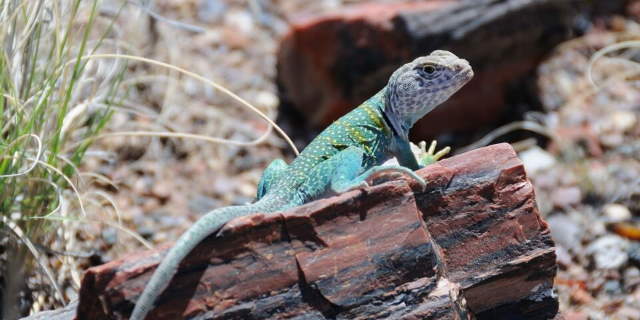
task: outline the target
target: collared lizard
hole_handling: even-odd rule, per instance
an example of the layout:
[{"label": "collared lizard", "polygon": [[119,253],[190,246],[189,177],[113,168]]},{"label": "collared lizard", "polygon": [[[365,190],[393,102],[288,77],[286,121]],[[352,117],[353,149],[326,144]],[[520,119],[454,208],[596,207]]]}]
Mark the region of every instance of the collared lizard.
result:
[{"label": "collared lizard", "polygon": [[[195,246],[208,236],[218,232],[231,219],[260,212],[266,213],[280,211],[303,204],[331,193],[339,193],[367,185],[367,179],[376,173],[383,171],[394,171],[406,174],[424,187],[426,182],[413,171],[439,158],[443,153],[433,154],[433,148],[418,160],[411,150],[408,133],[414,123],[447,99],[473,77],[473,72],[468,62],[447,51],[437,50],[426,56],[419,57],[396,70],[385,87],[359,106],[330,125],[309,144],[289,166],[281,159],[273,161],[265,170],[258,186],[256,202],[242,206],[232,206],[213,210],[202,217],[179,238],[155,271],[136,304],[130,319],[142,320],[152,308],[156,299],[166,288],[181,262]],[[382,163],[395,156],[400,165],[386,165]]]}]

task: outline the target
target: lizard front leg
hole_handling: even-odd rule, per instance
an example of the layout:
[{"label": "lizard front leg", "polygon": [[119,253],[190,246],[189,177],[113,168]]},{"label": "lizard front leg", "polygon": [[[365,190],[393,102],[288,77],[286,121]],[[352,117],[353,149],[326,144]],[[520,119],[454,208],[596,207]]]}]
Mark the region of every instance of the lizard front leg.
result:
[{"label": "lizard front leg", "polygon": [[396,137],[394,142],[392,145],[393,156],[394,154],[397,159],[399,164],[402,166],[415,170],[422,168],[422,167],[418,160],[412,151],[411,146],[408,140],[402,138]]},{"label": "lizard front leg", "polygon": [[424,179],[418,175],[412,170],[406,167],[398,165],[379,165],[370,168],[363,173],[351,179],[343,179],[339,175],[337,180],[335,179],[331,189],[337,192],[343,192],[355,188],[368,185],[366,180],[376,174],[382,172],[398,172],[407,175],[416,181],[423,189],[426,187],[426,183]]},{"label": "lizard front leg", "polygon": [[394,144],[393,154],[395,155],[400,165],[416,170],[436,162],[441,158],[450,152],[451,148],[450,147],[446,147],[435,153],[437,142],[433,140],[428,150],[426,150],[426,142],[422,141],[418,144],[419,150],[414,153],[411,143],[405,139],[397,138]]},{"label": "lizard front leg", "polygon": [[311,197],[322,195],[327,191],[331,191],[335,193],[340,193],[357,188],[367,186],[366,180],[373,175],[380,172],[391,171],[404,173],[414,179],[423,187],[426,185],[425,181],[412,170],[406,167],[395,165],[384,165],[369,167],[363,166],[363,160],[365,155],[365,151],[357,147],[351,146],[337,153],[330,158],[317,165],[309,175],[308,183],[298,191]]}]

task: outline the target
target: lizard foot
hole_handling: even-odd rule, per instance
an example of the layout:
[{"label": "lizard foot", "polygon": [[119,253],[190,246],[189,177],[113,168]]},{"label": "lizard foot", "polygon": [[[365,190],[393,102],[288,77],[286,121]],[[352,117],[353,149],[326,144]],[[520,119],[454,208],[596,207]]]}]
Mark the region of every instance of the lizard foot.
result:
[{"label": "lizard foot", "polygon": [[404,175],[409,177],[413,180],[420,186],[421,190],[425,189],[427,185],[426,181],[420,176],[412,170],[405,167],[400,166],[396,165],[384,165],[375,167],[369,170],[369,177],[374,177],[378,173],[384,173],[388,176],[394,178],[388,178],[383,176],[381,180],[379,179],[374,179],[373,185],[383,182],[391,180],[396,179],[395,175]]},{"label": "lizard foot", "polygon": [[451,151],[451,148],[447,146],[436,153],[435,150],[436,150],[437,142],[433,139],[427,151],[426,146],[426,142],[424,141],[419,142],[419,146],[420,150],[417,156],[420,165],[425,166],[432,164],[436,162],[441,158],[446,155]]}]

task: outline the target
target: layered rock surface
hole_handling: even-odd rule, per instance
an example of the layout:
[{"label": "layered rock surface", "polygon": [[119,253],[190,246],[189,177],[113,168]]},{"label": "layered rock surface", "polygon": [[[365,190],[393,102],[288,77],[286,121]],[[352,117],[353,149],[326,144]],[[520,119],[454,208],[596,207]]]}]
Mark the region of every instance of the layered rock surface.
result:
[{"label": "layered rock surface", "polygon": [[[466,319],[473,316],[479,319],[545,319],[555,317],[558,302],[552,294],[553,277],[556,271],[554,248],[547,225],[539,216],[532,187],[518,158],[509,144],[498,144],[447,159],[418,171],[430,183],[422,192],[411,182],[400,179],[313,202],[286,212],[271,214],[259,214],[232,220],[219,237],[206,240],[189,255],[150,315],[154,319],[196,318],[201,319],[331,319]],[[83,279],[77,315],[78,319],[123,319],[128,317],[135,301],[166,251],[166,247],[160,250],[141,252],[88,270]]]}]

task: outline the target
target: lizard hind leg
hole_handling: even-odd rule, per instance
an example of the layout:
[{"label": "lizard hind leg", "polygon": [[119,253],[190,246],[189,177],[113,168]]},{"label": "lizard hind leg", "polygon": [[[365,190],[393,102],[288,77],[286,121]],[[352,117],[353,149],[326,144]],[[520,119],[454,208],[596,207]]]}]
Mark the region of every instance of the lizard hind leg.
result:
[{"label": "lizard hind leg", "polygon": [[354,146],[350,146],[342,150],[315,166],[309,173],[307,181],[298,192],[303,198],[303,202],[323,196],[328,192],[339,193],[361,186],[366,186],[366,182],[362,181],[357,184],[350,183],[367,168],[363,168],[363,161],[365,153],[362,149]]},{"label": "lizard hind leg", "polygon": [[288,168],[288,166],[284,160],[280,159],[276,159],[271,162],[264,171],[261,178],[257,188],[257,193],[256,197],[258,201],[268,192],[273,184]]}]

